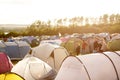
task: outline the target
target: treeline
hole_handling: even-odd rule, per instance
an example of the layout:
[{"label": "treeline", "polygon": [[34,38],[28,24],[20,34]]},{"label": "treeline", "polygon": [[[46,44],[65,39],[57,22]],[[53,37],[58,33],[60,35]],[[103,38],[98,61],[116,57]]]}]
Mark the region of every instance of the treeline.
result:
[{"label": "treeline", "polygon": [[47,35],[58,35],[58,33],[64,34],[63,35],[67,33],[67,34],[80,33],[99,33],[103,32],[116,33],[120,33],[120,14],[115,14],[107,15],[109,14],[104,14],[104,15],[97,18],[89,17],[90,18],[86,17],[82,17],[84,16],[78,17],[69,18],[60,19],[56,19],[53,21],[48,20],[47,22],[42,21],[38,20],[33,23],[25,29],[23,30],[21,31],[23,32],[12,31],[6,35],[5,35],[3,31],[0,31],[0,35],[1,37],[5,36],[9,37],[10,36],[23,36],[32,35],[36,36]]}]

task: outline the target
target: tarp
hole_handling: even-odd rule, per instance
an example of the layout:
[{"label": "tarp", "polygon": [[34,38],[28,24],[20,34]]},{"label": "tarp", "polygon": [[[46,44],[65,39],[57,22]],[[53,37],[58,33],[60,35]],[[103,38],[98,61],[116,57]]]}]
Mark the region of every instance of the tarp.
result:
[{"label": "tarp", "polygon": [[69,55],[66,49],[57,45],[54,45],[49,43],[45,43],[40,45],[39,46],[32,49],[32,55],[39,58],[40,59],[48,63],[51,67],[57,71],[59,70],[61,64],[65,57],[67,57]]},{"label": "tarp", "polygon": [[24,80],[45,80],[43,79],[48,80],[53,80],[55,78],[56,74],[56,72],[46,63],[39,59],[35,57],[27,57],[17,63],[12,69],[11,72],[17,73],[18,74],[24,78],[26,79]]},{"label": "tarp", "polygon": [[23,78],[19,75],[15,73],[10,72],[8,73],[0,74],[0,80],[26,80]]},{"label": "tarp", "polygon": [[76,56],[70,56],[65,59],[55,79],[56,80],[119,80],[120,78],[120,50],[118,53],[118,50],[116,54],[116,52],[106,52],[102,53],[90,54],[80,56],[74,57]]},{"label": "tarp", "polygon": [[9,58],[5,53],[1,52],[0,53],[0,75],[1,73],[10,72],[13,66],[13,65]]}]

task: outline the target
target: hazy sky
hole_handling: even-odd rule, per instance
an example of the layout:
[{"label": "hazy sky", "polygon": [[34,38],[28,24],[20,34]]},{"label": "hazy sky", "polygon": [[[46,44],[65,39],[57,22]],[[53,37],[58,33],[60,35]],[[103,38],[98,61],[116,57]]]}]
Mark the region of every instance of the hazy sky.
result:
[{"label": "hazy sky", "polygon": [[0,24],[32,24],[34,21],[39,20],[46,20],[50,19],[51,20],[57,18],[63,18],[68,17],[66,18],[78,16],[93,17],[100,16],[104,14],[110,14],[114,13],[115,14],[119,13],[120,15],[120,0],[0,0]]}]

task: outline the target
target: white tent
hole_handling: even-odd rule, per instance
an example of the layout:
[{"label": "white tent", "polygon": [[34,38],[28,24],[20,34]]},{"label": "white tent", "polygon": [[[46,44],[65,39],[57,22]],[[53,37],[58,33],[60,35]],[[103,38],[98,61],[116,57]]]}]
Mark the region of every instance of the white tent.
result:
[{"label": "white tent", "polygon": [[18,74],[24,78],[26,79],[24,80],[43,80],[45,79],[48,80],[46,79],[50,80],[55,78],[56,74],[56,72],[46,63],[39,59],[35,57],[28,57],[26,58],[25,58],[17,63],[12,69],[11,72],[17,73]]},{"label": "white tent", "polygon": [[63,42],[59,39],[54,39],[56,40],[42,40],[40,43],[40,44],[49,43],[57,45],[59,45]]},{"label": "white tent", "polygon": [[55,79],[56,80],[119,80],[120,78],[120,51],[116,52],[118,53],[114,52],[106,52],[102,53],[90,54],[81,56],[73,57],[75,56],[70,56],[65,59]]},{"label": "white tent", "polygon": [[35,48],[33,48],[32,55],[39,58],[44,61],[48,63],[51,67],[57,71],[58,71],[60,67],[62,62],[64,59],[64,58],[68,56],[68,53],[66,49],[57,45],[54,45],[49,43],[45,43],[43,44],[42,44]]}]

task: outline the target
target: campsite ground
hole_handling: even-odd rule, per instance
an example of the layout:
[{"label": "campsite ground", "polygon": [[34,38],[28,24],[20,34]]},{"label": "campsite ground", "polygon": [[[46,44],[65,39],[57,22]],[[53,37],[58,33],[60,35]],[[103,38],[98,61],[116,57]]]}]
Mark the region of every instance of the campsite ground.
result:
[{"label": "campsite ground", "polygon": [[12,60],[13,65],[18,64],[16,63],[20,61],[18,60]]}]

